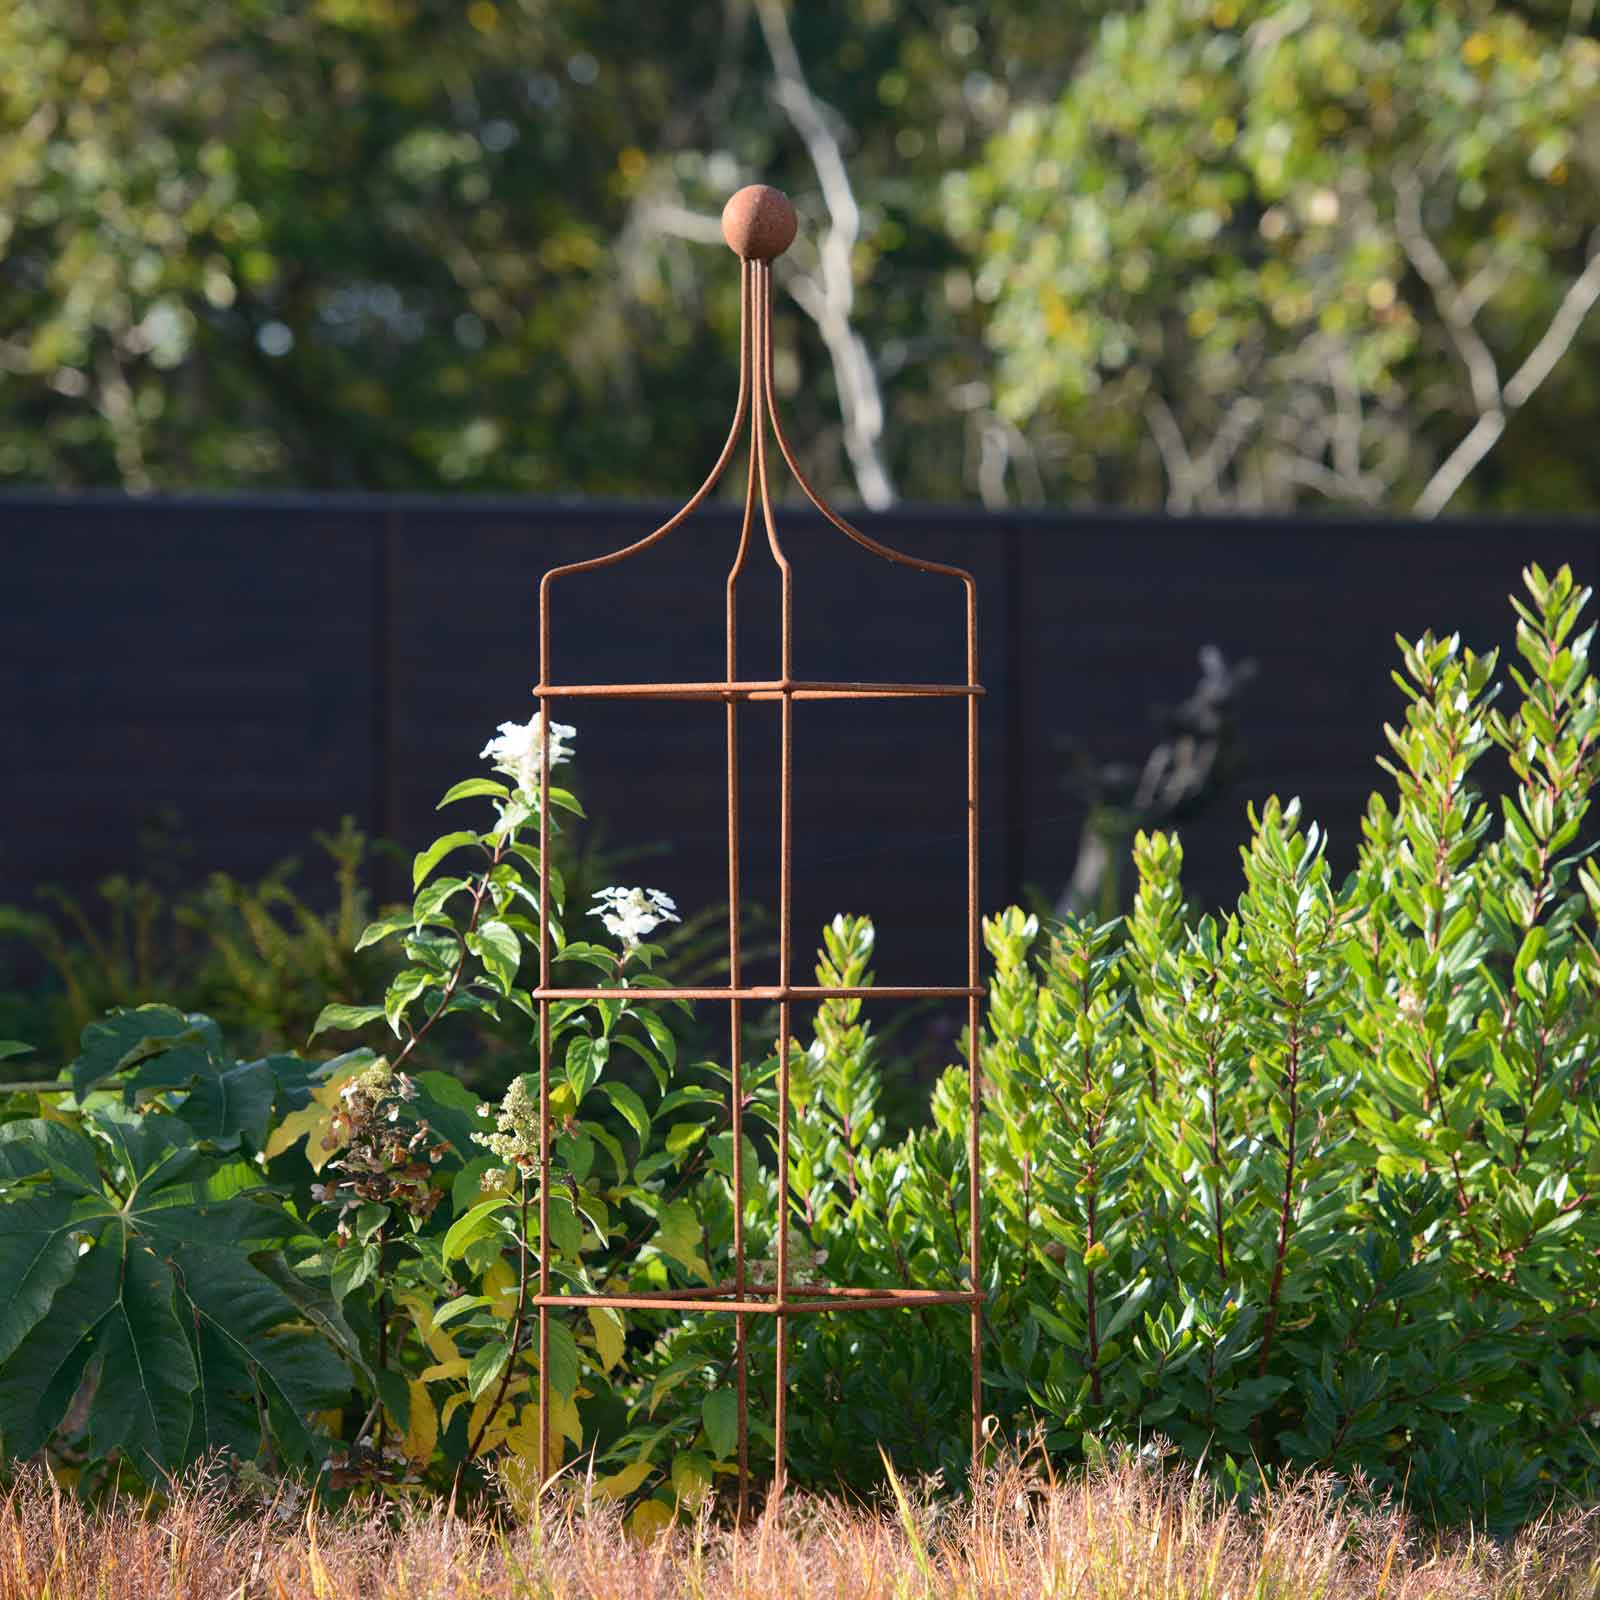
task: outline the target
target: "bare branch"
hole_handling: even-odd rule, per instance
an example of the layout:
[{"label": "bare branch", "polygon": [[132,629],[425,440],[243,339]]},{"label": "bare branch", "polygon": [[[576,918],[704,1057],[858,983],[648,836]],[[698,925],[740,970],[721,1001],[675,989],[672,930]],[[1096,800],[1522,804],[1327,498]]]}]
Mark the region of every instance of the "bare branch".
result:
[{"label": "bare branch", "polygon": [[654,196],[641,199],[634,211],[634,218],[641,229],[648,232],[667,234],[699,243],[723,243],[723,237],[719,218],[694,211],[676,201]]},{"label": "bare branch", "polygon": [[1247,394],[1233,401],[1209,444],[1192,463],[1196,474],[1195,493],[1200,503],[1208,509],[1223,509],[1228,499],[1221,489],[1221,480],[1239,450],[1253,432],[1263,413],[1262,404]]},{"label": "bare branch", "polygon": [[1483,414],[1435,472],[1414,504],[1412,513],[1425,519],[1437,516],[1453,497],[1467,477],[1498,440],[1505,428],[1505,413],[1497,408]]},{"label": "bare branch", "polygon": [[1500,391],[1496,384],[1496,405],[1481,406],[1477,421],[1430,478],[1413,507],[1415,514],[1429,518],[1439,514],[1502,435],[1509,415],[1525,404],[1549,376],[1575,340],[1589,311],[1600,297],[1600,228],[1591,237],[1587,265],[1567,290],[1545,330],[1526,359]]},{"label": "bare branch", "polygon": [[1194,499],[1192,489],[1193,468],[1185,440],[1172,412],[1160,395],[1153,395],[1145,408],[1146,419],[1166,470],[1169,488],[1166,509],[1176,513],[1192,511]]},{"label": "bare branch", "polygon": [[1146,406],[1146,418],[1166,468],[1169,484],[1167,509],[1177,513],[1226,507],[1229,498],[1222,488],[1222,478],[1263,415],[1263,405],[1249,394],[1234,399],[1209,443],[1197,454],[1191,451],[1174,414],[1158,394]]},{"label": "bare branch", "polygon": [[860,214],[838,139],[807,82],[781,0],[756,0],[755,9],[774,69],[776,99],[800,137],[817,177],[830,222],[817,247],[817,272],[792,276],[789,286],[796,301],[816,324],[833,365],[844,421],[844,443],[863,503],[875,509],[892,504],[897,494],[881,451],[884,413],[879,382],[866,346],[851,324],[854,295],[852,256],[860,231]]},{"label": "bare branch", "polygon": [[1589,311],[1600,296],[1600,228],[1591,237],[1588,263],[1582,273],[1574,280],[1534,349],[1505,386],[1504,396],[1506,408],[1513,409],[1524,404],[1545,380],[1576,337]]},{"label": "bare branch", "polygon": [[1414,172],[1397,179],[1395,227],[1403,249],[1426,285],[1466,368],[1475,404],[1481,414],[1500,408],[1501,401],[1498,367],[1492,352],[1474,325],[1475,308],[1463,297],[1446,262],[1427,233],[1421,216],[1422,182]]}]

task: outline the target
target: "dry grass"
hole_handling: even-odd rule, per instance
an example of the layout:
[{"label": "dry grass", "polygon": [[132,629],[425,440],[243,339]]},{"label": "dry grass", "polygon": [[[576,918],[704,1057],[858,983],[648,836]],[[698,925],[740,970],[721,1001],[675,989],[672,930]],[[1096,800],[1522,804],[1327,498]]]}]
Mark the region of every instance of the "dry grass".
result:
[{"label": "dry grass", "polygon": [[1126,1460],[1068,1481],[1051,1482],[1014,1463],[995,1474],[979,1500],[976,1526],[970,1504],[905,1493],[877,1510],[793,1495],[783,1510],[739,1534],[702,1520],[677,1527],[651,1545],[630,1540],[613,1508],[586,1509],[574,1498],[546,1512],[541,1524],[501,1527],[425,1511],[394,1521],[274,1507],[244,1512],[219,1480],[201,1481],[159,1506],[87,1510],[38,1473],[25,1474],[0,1501],[0,1600],[493,1600],[538,1596],[629,1600],[907,1596],[1046,1596],[1077,1600],[1542,1600],[1600,1597],[1600,1522],[1587,1514],[1548,1520],[1508,1546],[1466,1536],[1446,1544],[1423,1536],[1393,1507],[1340,1504],[1329,1482],[1305,1481],[1251,1514],[1229,1508],[1183,1479]]}]

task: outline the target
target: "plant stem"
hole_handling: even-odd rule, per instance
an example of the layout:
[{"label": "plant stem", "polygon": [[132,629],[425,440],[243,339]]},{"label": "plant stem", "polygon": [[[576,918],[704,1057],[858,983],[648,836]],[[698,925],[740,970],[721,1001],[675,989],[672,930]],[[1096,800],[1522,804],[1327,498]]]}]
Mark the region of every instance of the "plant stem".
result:
[{"label": "plant stem", "polygon": [[[527,1218],[529,1201],[526,1171],[520,1171],[518,1246],[519,1261],[517,1302],[513,1315],[513,1329],[511,1346],[493,1402],[489,1408],[457,1471],[458,1480],[461,1468],[475,1456],[494,1418],[499,1412],[509,1386],[520,1349],[525,1318],[528,1277]],[[538,1425],[548,1431],[549,1421],[541,1410]]]}]

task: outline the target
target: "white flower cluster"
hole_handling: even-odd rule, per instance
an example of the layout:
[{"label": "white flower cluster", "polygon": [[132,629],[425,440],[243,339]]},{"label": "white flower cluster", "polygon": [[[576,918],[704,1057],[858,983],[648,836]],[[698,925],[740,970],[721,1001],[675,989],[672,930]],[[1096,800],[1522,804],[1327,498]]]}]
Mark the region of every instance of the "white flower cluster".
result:
[{"label": "white flower cluster", "polygon": [[[496,770],[512,778],[518,790],[531,799],[537,796],[540,784],[541,759],[546,737],[544,713],[536,713],[526,725],[506,722],[499,725],[499,737],[490,740],[480,753],[481,757],[491,760]],[[571,741],[575,739],[576,727],[552,722],[549,726],[549,763],[552,768],[572,758]]]},{"label": "white flower cluster", "polygon": [[599,917],[606,929],[630,951],[664,922],[680,922],[674,900],[659,890],[635,887],[631,889],[613,886],[597,891],[593,898],[601,904],[589,914]]},{"label": "white flower cluster", "polygon": [[[473,1133],[473,1140],[511,1166],[531,1172],[537,1171],[540,1152],[538,1100],[525,1078],[519,1076],[509,1085],[496,1117],[496,1133]],[[479,1116],[486,1117],[491,1114],[488,1106],[479,1106]]]}]

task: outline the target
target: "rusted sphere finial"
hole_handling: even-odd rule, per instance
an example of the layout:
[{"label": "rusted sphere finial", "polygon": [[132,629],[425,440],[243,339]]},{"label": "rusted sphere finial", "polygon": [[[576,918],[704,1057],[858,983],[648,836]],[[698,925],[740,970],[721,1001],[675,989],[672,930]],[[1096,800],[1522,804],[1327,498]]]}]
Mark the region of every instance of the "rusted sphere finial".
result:
[{"label": "rusted sphere finial", "polygon": [[792,242],[796,234],[797,222],[793,205],[781,191],[766,185],[750,185],[736,192],[724,207],[721,222],[724,239],[735,254],[746,260],[771,260],[782,254]]}]

